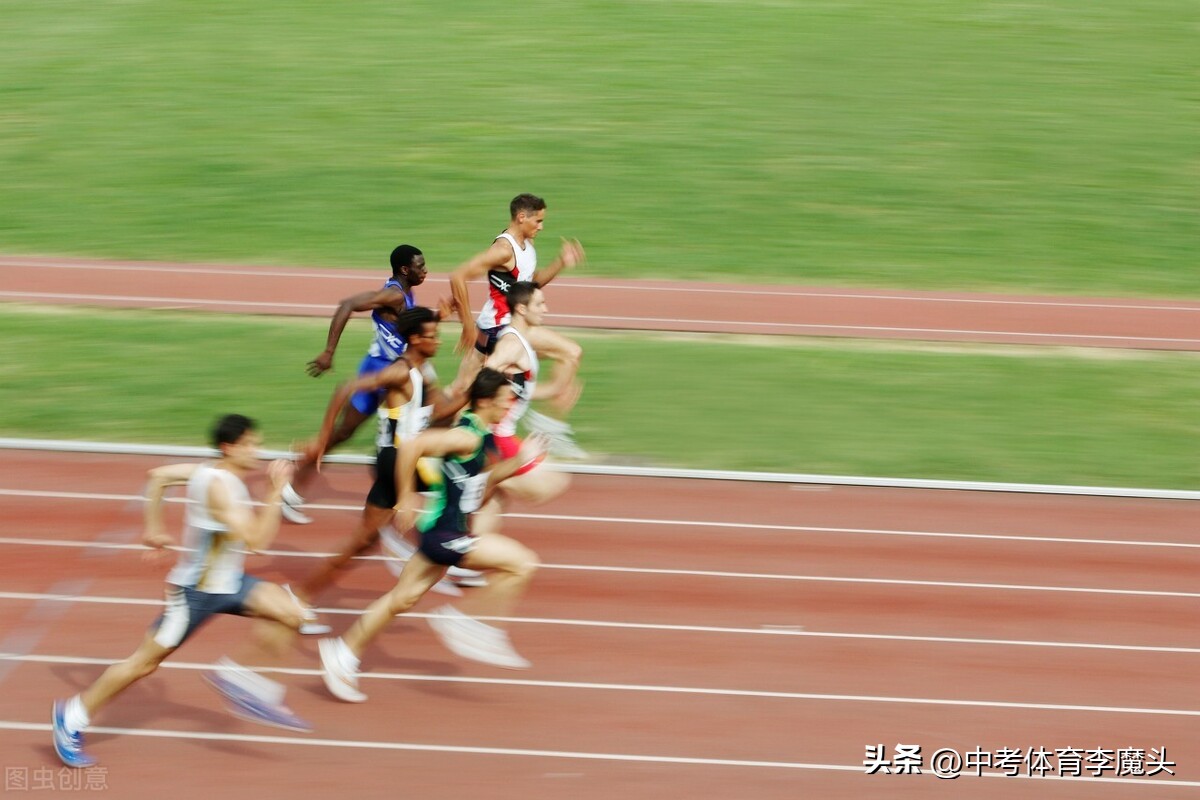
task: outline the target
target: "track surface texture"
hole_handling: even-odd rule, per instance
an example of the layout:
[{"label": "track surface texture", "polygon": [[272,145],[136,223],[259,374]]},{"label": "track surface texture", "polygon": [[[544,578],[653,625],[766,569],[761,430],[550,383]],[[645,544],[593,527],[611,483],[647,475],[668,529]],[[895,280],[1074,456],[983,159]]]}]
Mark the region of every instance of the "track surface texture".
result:
[{"label": "track surface texture", "polygon": [[[1200,350],[1200,302],[864,290],[655,281],[606,280],[591,278],[583,269],[557,279],[548,289],[549,325],[595,328],[789,335],[1179,350]],[[0,299],[33,303],[71,303],[102,306],[200,309],[225,312],[329,316],[340,298],[381,286],[385,272],[110,262],[0,256]],[[450,295],[446,275],[433,274],[415,293],[426,304]],[[471,287],[475,303],[482,303],[482,284]]]},{"label": "track surface texture", "polygon": [[[76,692],[132,649],[159,608],[166,566],[142,560],[140,485],[161,458],[0,451],[0,654],[0,748],[7,790],[65,795],[93,785],[120,797],[324,798],[328,796],[446,798],[863,798],[1167,798],[1200,792],[1200,709],[1194,688],[1200,650],[1195,625],[1200,536],[1196,504],[1183,501],[577,476],[566,496],[542,508],[510,507],[505,530],[534,548],[544,562],[526,599],[504,624],[533,668],[514,673],[460,660],[439,646],[424,617],[446,598],[431,594],[383,635],[363,663],[367,704],[352,707],[329,698],[320,680],[314,641],[302,639],[280,663],[246,649],[251,623],[223,617],[199,632],[161,670],[123,695],[97,719],[88,744],[102,766],[83,777],[60,772],[49,741],[50,700]],[[1200,350],[1200,303],[767,287],[590,279],[583,270],[552,285],[550,324],[608,328]],[[0,258],[0,300],[328,316],[339,298],[380,285],[383,273]],[[366,468],[329,465],[311,499],[314,525],[285,528],[269,552],[249,558],[250,571],[274,580],[300,581],[351,529],[369,482]],[[226,652],[286,683],[290,706],[316,728],[309,736],[262,728],[227,714],[199,676]],[[393,580],[378,556],[357,560],[317,605],[338,633]],[[967,760],[956,780],[933,775],[937,752]],[[437,274],[417,294],[426,303],[449,292]],[[900,756],[901,746],[920,748],[919,774]],[[172,502],[168,516],[178,527],[182,507]]]}]

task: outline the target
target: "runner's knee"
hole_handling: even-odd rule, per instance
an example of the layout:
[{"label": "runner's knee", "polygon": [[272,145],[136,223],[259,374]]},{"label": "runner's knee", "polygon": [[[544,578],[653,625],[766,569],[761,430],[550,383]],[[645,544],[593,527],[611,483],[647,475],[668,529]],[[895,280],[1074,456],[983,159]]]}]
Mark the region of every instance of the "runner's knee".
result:
[{"label": "runner's knee", "polygon": [[532,579],[540,566],[540,560],[535,552],[527,548],[522,548],[518,556],[503,570],[524,581],[528,581]]},{"label": "runner's knee", "polygon": [[388,594],[388,607],[390,614],[394,616],[406,612],[414,606],[421,598],[424,594],[424,591],[420,591],[415,587],[398,587]]}]

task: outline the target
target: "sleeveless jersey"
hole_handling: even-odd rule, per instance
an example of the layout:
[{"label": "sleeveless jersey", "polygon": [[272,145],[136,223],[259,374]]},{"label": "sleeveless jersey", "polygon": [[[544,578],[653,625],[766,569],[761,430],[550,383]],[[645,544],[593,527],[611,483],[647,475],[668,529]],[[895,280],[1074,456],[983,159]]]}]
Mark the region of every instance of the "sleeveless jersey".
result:
[{"label": "sleeveless jersey", "polygon": [[213,518],[208,505],[209,489],[213,480],[224,482],[234,505],[250,509],[251,499],[245,484],[233,473],[210,464],[203,464],[194,472],[187,485],[186,526],[183,541],[184,551],[166,579],[166,583],[214,594],[232,594],[240,589],[244,572],[244,542],[230,535],[227,527]]},{"label": "sleeveless jersey", "polygon": [[464,427],[479,436],[480,442],[475,452],[467,456],[446,456],[441,466],[443,481],[435,488],[435,495],[419,517],[417,524],[418,529],[423,532],[433,529],[469,532],[468,516],[480,508],[489,475],[484,471],[490,457],[495,451],[493,436],[475,414],[469,411],[463,413],[455,427]]},{"label": "sleeveless jersey", "polygon": [[[372,320],[374,328],[374,338],[371,343],[368,351],[368,355],[375,358],[384,358],[394,361],[402,355],[406,348],[406,343],[396,330],[394,323],[383,316],[380,309],[373,309],[372,314]],[[415,307],[415,300],[411,291],[404,292],[406,304],[402,311]],[[387,280],[382,288],[386,289],[390,288],[403,289],[402,285],[394,277]]]},{"label": "sleeveless jersey", "polygon": [[512,271],[500,269],[487,272],[489,296],[477,319],[477,326],[481,329],[489,329],[508,324],[511,318],[511,312],[508,302],[507,295],[514,281],[532,281],[537,265],[537,257],[532,238],[526,240],[524,249],[520,248],[511,234],[504,232],[495,239],[506,239],[512,247],[515,259],[515,266]]},{"label": "sleeveless jersey", "polygon": [[517,400],[503,419],[494,426],[494,431],[497,436],[510,437],[516,435],[517,424],[528,410],[536,384],[539,371],[539,361],[536,353],[525,337],[518,331],[510,326],[501,331],[497,340],[508,335],[515,335],[526,351],[530,365],[529,369],[513,377],[512,384]]},{"label": "sleeveless jersey", "polygon": [[424,387],[427,375],[432,382],[436,377],[432,365],[427,362],[424,366],[428,373],[419,368],[410,365],[409,374],[412,390],[411,398],[403,405],[396,407],[385,407],[381,405],[377,410],[379,426],[376,442],[377,449],[398,447],[402,441],[412,439],[428,427],[433,409],[433,403],[426,404]]}]

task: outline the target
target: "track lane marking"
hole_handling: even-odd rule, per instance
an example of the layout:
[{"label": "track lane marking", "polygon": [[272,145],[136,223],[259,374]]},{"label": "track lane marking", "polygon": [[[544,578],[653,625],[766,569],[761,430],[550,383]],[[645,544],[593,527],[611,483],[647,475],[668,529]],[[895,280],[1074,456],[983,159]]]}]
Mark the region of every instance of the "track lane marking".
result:
[{"label": "track lane marking", "polygon": [[[1110,713],[1161,716],[1200,717],[1200,710],[982,700],[792,692],[635,684],[429,675],[382,672],[362,672],[359,679],[424,683],[441,683],[511,687],[670,694],[832,702],[851,702],[1050,711]],[[32,664],[108,666],[119,663],[120,659],[32,654],[12,655],[0,652],[0,660]],[[322,673],[319,669],[249,666],[258,673],[319,678]],[[204,671],[214,669],[214,664],[195,662],[165,661],[162,668],[190,671]]]},{"label": "track lane marking", "polygon": [[[685,527],[699,527],[809,533],[828,533],[862,535],[1028,542],[1033,543],[1069,544],[1200,549],[1200,543],[1015,535],[846,527],[792,525],[700,520],[688,520],[533,513],[504,513],[504,518],[627,525],[651,525]],[[0,496],[73,500],[127,501],[143,499],[141,495],[125,494],[51,491],[0,488]],[[327,504],[311,503],[304,506],[313,510],[361,513],[362,505]],[[178,497],[168,497],[166,503],[185,503],[185,499]]]},{"label": "track lane marking", "polygon": [[[1191,647],[999,639],[817,631],[786,628],[752,628],[654,623],[531,617],[478,616],[480,620],[510,624],[549,625],[627,630],[784,637],[953,644],[1055,648],[1135,652],[1172,653],[1194,655],[1200,654],[1200,648]],[[162,607],[162,600],[111,596],[53,595],[43,593],[0,592],[0,600],[44,600],[71,603]],[[332,615],[361,615],[361,609],[315,608],[318,613]],[[406,612],[405,617],[419,619],[429,618],[430,614],[423,612]]]}]

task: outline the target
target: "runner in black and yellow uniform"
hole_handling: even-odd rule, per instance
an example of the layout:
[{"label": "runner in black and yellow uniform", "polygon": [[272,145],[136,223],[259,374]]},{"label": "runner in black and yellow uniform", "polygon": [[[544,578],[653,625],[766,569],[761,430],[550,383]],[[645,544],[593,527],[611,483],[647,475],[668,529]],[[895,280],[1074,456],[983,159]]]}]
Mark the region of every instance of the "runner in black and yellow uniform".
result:
[{"label": "runner in black and yellow uniform", "polygon": [[466,398],[439,389],[432,362],[439,346],[439,317],[432,309],[418,306],[399,315],[396,322],[398,333],[405,341],[406,353],[389,366],[367,376],[343,384],[335,391],[327,409],[319,436],[304,448],[306,455],[319,465],[343,409],[358,392],[367,391],[383,394],[384,401],[378,410],[379,426],[376,443],[375,481],[367,497],[361,517],[352,534],[333,556],[324,560],[299,588],[301,596],[311,601],[332,582],[336,573],[378,540],[381,528],[391,523],[398,497],[398,484],[395,471],[399,460],[397,452],[427,428],[431,421],[450,417],[466,404]]},{"label": "runner in black and yellow uniform", "polygon": [[[394,588],[371,604],[342,638],[321,640],[320,651],[325,683],[334,696],[348,702],[363,702],[366,698],[357,685],[358,660],[372,640],[385,629],[394,616],[409,611],[444,574],[449,565],[457,563],[471,569],[495,571],[487,587],[473,598],[489,616],[507,616],[539,566],[536,554],[518,542],[495,531],[472,531],[472,514],[489,499],[498,484],[515,474],[522,465],[546,450],[545,437],[530,437],[514,457],[495,462],[489,447],[491,436],[487,430],[508,412],[516,398],[504,374],[485,368],[477,375],[468,392],[470,409],[452,429],[426,431],[401,448],[399,511],[406,528],[416,503],[414,474],[418,460],[426,456],[443,457],[443,485],[429,511],[422,516],[420,549],[406,564]],[[521,669],[530,665],[514,651],[505,632],[446,606],[431,617],[431,624],[448,648],[458,655],[498,666]]]}]

